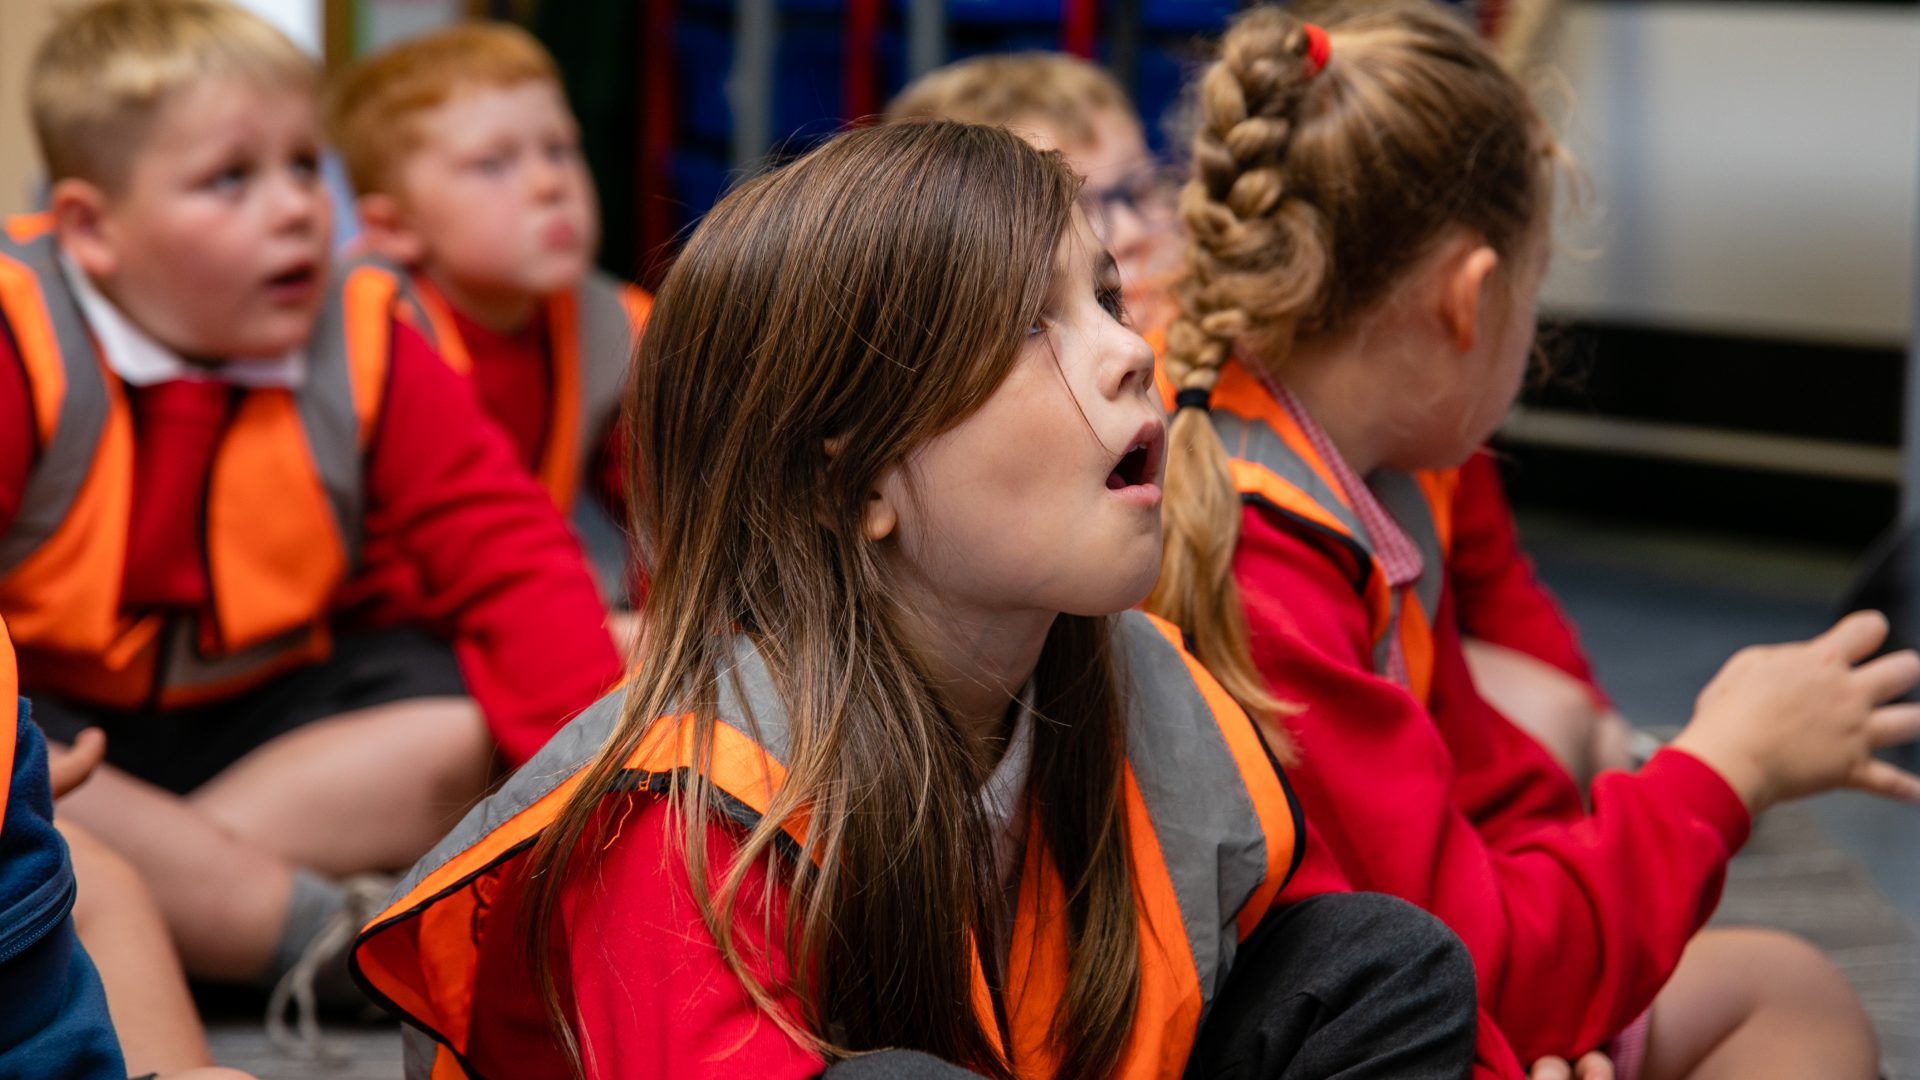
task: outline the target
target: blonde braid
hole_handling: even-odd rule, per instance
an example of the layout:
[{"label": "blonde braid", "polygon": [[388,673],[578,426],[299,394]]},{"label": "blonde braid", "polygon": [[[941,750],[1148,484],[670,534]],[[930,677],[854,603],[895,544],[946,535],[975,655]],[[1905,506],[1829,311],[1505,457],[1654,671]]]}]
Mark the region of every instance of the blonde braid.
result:
[{"label": "blonde braid", "polygon": [[[1300,101],[1311,77],[1304,24],[1276,7],[1252,9],[1234,23],[1201,84],[1201,126],[1193,141],[1193,174],[1181,193],[1180,212],[1188,232],[1186,277],[1178,291],[1181,313],[1169,327],[1163,365],[1177,391],[1210,393],[1237,346],[1268,364],[1283,356],[1307,306],[1319,297],[1327,259],[1316,212],[1305,200],[1289,197],[1285,162]],[[1270,721],[1290,710],[1269,688],[1250,657],[1248,629],[1231,572],[1242,510],[1225,450],[1204,408],[1178,408],[1171,424],[1162,573],[1147,606],[1190,633],[1198,655],[1231,694],[1258,718]],[[1278,727],[1268,723],[1269,739],[1284,756],[1291,747]]]}]

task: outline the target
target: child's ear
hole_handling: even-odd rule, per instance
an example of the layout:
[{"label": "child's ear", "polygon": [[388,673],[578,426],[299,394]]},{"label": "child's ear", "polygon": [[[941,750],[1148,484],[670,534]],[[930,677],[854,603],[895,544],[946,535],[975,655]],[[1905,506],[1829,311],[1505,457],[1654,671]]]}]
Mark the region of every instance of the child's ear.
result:
[{"label": "child's ear", "polygon": [[95,279],[110,277],[117,268],[117,257],[106,221],[108,200],[104,192],[92,182],[72,177],[57,181],[50,189],[48,203],[56,237],[62,250],[80,270]]},{"label": "child's ear", "polygon": [[862,534],[869,541],[878,542],[886,539],[892,535],[898,526],[898,512],[892,500],[886,493],[883,486],[870,491],[862,519]]},{"label": "child's ear", "polygon": [[359,197],[356,204],[365,246],[372,253],[401,266],[414,266],[424,258],[424,243],[418,232],[413,229],[399,199],[387,194],[375,193]]},{"label": "child's ear", "polygon": [[1439,314],[1443,331],[1448,341],[1458,352],[1470,351],[1478,340],[1480,318],[1501,257],[1488,245],[1478,240],[1462,245],[1455,256],[1445,260]]},{"label": "child's ear", "polygon": [[[898,511],[888,490],[896,486],[897,470],[889,470],[869,494],[862,516],[861,533],[868,541],[877,542],[892,536],[898,525]],[[829,458],[837,456],[845,446],[846,436],[831,436],[824,441],[824,449]]]}]

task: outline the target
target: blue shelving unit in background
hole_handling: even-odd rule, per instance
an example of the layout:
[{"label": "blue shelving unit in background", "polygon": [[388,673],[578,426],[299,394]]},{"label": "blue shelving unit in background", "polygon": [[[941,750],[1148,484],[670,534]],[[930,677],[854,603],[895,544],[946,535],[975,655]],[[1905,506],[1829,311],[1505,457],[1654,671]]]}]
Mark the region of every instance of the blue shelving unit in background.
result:
[{"label": "blue shelving unit in background", "polygon": [[[910,78],[941,63],[983,53],[1066,47],[1072,11],[1092,19],[1091,58],[1109,66],[1126,86],[1145,122],[1150,143],[1163,154],[1170,149],[1163,121],[1178,99],[1183,85],[1205,59],[1207,42],[1223,28],[1243,0],[677,0],[672,21],[674,109],[671,162],[664,177],[680,228],[698,218],[735,180],[805,149],[866,111],[878,111]],[[862,111],[848,101],[847,20],[864,12],[873,20],[870,54],[862,57],[871,84],[860,88],[867,107]]]}]

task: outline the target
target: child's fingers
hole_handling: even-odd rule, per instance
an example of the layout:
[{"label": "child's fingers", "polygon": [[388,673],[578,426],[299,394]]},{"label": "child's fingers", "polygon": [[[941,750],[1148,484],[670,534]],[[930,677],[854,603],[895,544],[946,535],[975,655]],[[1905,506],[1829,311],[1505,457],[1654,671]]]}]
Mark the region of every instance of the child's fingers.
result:
[{"label": "child's fingers", "polygon": [[1920,704],[1904,703],[1877,707],[1869,716],[1868,733],[1871,746],[1876,750],[1905,743],[1920,737]]},{"label": "child's fingers", "polygon": [[1615,1080],[1615,1070],[1610,1058],[1603,1053],[1596,1051],[1586,1055],[1579,1060],[1573,1068],[1575,1080]]},{"label": "child's fingers", "polygon": [[1546,1057],[1537,1061],[1529,1072],[1529,1080],[1572,1080],[1572,1072],[1566,1060],[1556,1057]]},{"label": "child's fingers", "polygon": [[51,789],[55,798],[62,797],[85,781],[104,758],[106,743],[105,733],[97,728],[87,728],[81,732],[64,751],[54,751],[50,747],[48,764]]},{"label": "child's fingers", "polygon": [[1888,654],[1869,661],[1855,669],[1854,677],[1865,685],[1875,703],[1884,702],[1902,695],[1920,682],[1920,654],[1910,649]]},{"label": "child's fingers", "polygon": [[1827,631],[1812,640],[1812,645],[1833,649],[1852,663],[1857,663],[1872,655],[1884,642],[1889,631],[1889,625],[1885,616],[1876,611],[1859,611],[1845,616]]},{"label": "child's fingers", "polygon": [[1920,777],[1878,759],[1868,759],[1853,770],[1847,786],[1883,797],[1900,801],[1920,804]]}]

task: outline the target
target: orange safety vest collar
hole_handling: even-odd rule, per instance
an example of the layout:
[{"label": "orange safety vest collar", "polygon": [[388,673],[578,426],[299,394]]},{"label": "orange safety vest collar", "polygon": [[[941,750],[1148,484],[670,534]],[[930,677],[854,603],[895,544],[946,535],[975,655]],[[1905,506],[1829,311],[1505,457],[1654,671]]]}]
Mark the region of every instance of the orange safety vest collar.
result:
[{"label": "orange safety vest collar", "polygon": [[[1115,619],[1115,641],[1129,685],[1125,798],[1139,895],[1141,982],[1136,1020],[1117,1077],[1168,1080],[1181,1075],[1197,1031],[1228,973],[1234,951],[1267,912],[1303,853],[1300,809],[1252,724],[1212,678],[1179,647],[1178,630],[1150,616],[1132,612]],[[431,1038],[408,1043],[407,1077],[420,1080],[511,1075],[514,1063],[485,1060],[480,972],[487,927],[516,921],[498,914],[523,858],[572,794],[621,714],[617,692],[580,715],[412,870],[387,906],[361,933],[351,961],[365,988]],[[625,765],[624,788],[654,787],[703,760],[732,817],[749,827],[767,812],[784,777],[787,733],[771,678],[754,648],[744,640],[736,647],[734,677],[724,677],[711,757],[697,755],[684,717],[660,720]],[[1030,840],[1020,890],[1007,987],[1007,1047],[975,952],[973,1004],[982,1026],[1023,1076],[1052,1076],[1059,1062],[1048,1032],[1068,974],[1066,931],[1061,919],[1038,914],[1065,910],[1063,887],[1041,844]],[[783,823],[790,836],[804,840],[803,816]]]},{"label": "orange safety vest collar", "polygon": [[[637,336],[651,310],[651,296],[596,269],[574,289],[548,298],[545,312],[552,380],[545,440],[537,470],[538,478],[564,516],[572,514],[582,481],[620,408]],[[373,256],[363,256],[354,265],[390,275],[395,282],[396,313],[427,338],[449,367],[462,374],[470,374],[473,364],[446,299],[432,284]]]},{"label": "orange safety vest collar", "polygon": [[134,482],[133,422],[123,386],[102,361],[65,277],[44,218],[13,220],[0,240],[0,319],[10,331],[28,380],[39,452],[16,518],[0,538],[0,613],[10,621],[29,674],[29,687],[109,708],[174,707],[227,697],[294,665],[323,658],[329,647],[324,618],[331,596],[355,560],[364,508],[363,457],[385,390],[392,297],[379,280],[349,275],[332,290],[309,348],[306,384],[298,389],[248,390],[222,438],[210,474],[204,526],[213,601],[209,619],[122,612],[120,604]]},{"label": "orange safety vest collar", "polygon": [[1385,675],[1393,641],[1400,642],[1412,693],[1424,703],[1430,693],[1433,667],[1432,620],[1437,614],[1446,577],[1446,561],[1451,548],[1453,494],[1457,486],[1457,470],[1377,471],[1367,479],[1368,487],[1419,547],[1425,564],[1421,576],[1407,587],[1390,589],[1365,528],[1342,491],[1334,472],[1298,425],[1255,375],[1236,361],[1225,365],[1211,395],[1210,417],[1230,457],[1229,468],[1242,500],[1295,522],[1339,553],[1370,612],[1374,671]]}]

